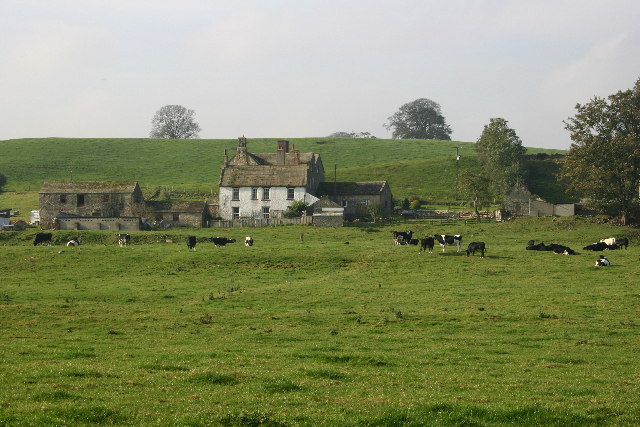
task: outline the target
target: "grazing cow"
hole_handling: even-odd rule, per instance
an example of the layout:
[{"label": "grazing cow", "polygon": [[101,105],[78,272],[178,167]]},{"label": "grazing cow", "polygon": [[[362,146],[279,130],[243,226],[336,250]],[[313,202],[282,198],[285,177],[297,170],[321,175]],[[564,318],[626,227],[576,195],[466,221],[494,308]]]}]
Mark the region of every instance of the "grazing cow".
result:
[{"label": "grazing cow", "polygon": [[432,254],[435,241],[433,237],[427,237],[420,239],[421,249],[420,247],[419,254],[420,254],[424,251],[428,250],[428,252]]},{"label": "grazing cow", "polygon": [[405,245],[409,243],[412,238],[413,232],[411,231],[400,232],[398,231],[393,231],[393,237],[395,246],[396,245]]},{"label": "grazing cow", "polygon": [[606,238],[608,239],[603,239],[599,241],[605,243],[608,245],[608,249],[614,250],[623,247],[627,250],[629,242],[627,238]]},{"label": "grazing cow", "polygon": [[466,251],[467,257],[471,254],[475,255],[475,251],[480,251],[481,255],[482,256],[479,257],[484,258],[485,248],[485,243],[483,242],[473,242],[468,245],[468,247]]},{"label": "grazing cow", "polygon": [[605,256],[602,255],[596,260],[595,265],[596,267],[601,266],[609,266],[611,265],[610,262]]},{"label": "grazing cow", "polygon": [[79,246],[80,242],[79,242],[78,238],[73,238],[67,242],[66,246]]},{"label": "grazing cow", "polygon": [[121,247],[127,246],[129,245],[131,240],[131,236],[128,234],[118,234],[116,235],[118,244]]},{"label": "grazing cow", "polygon": [[237,241],[234,239],[229,239],[225,237],[212,237],[211,240],[217,248],[218,247],[224,246],[228,243],[234,243]]},{"label": "grazing cow", "polygon": [[245,240],[244,242],[245,246],[250,247],[248,246],[253,246],[254,242],[254,241],[251,236],[247,236],[246,238],[245,236]]},{"label": "grazing cow", "polygon": [[33,244],[35,246],[41,243],[48,243],[48,245],[51,245],[52,240],[52,234],[50,233],[37,233],[35,236]]},{"label": "grazing cow", "polygon": [[592,251],[602,251],[606,249],[609,249],[609,245],[603,242],[598,242],[584,247],[583,250]]},{"label": "grazing cow", "polygon": [[194,250],[195,252],[195,249],[197,242],[196,236],[188,236],[186,240],[187,246],[189,250]]},{"label": "grazing cow", "polygon": [[444,252],[446,246],[452,245],[456,245],[458,254],[461,250],[461,245],[462,235],[434,235],[434,237],[439,243],[442,247]]}]

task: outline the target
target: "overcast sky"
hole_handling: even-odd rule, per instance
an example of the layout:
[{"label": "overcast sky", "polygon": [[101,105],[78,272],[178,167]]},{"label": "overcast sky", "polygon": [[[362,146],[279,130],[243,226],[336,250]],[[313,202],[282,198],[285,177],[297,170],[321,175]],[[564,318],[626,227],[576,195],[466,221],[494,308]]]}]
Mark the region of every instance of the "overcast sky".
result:
[{"label": "overcast sky", "polygon": [[476,141],[491,117],[505,118],[527,146],[566,149],[571,141],[562,121],[575,114],[574,104],[630,88],[640,76],[640,1],[636,0],[110,0],[0,0],[0,139],[38,137],[148,137],[153,115],[162,105],[179,104],[195,111],[202,138],[321,137],[337,131],[367,131],[383,139],[391,135],[382,125],[403,104],[422,97],[437,101],[453,131],[452,140]]}]

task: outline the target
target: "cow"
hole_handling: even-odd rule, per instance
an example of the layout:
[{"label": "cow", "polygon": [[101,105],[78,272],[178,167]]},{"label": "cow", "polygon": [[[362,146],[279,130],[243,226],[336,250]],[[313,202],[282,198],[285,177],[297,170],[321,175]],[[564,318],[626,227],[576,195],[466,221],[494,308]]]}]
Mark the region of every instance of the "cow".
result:
[{"label": "cow", "polygon": [[250,236],[246,236],[244,242],[245,246],[250,247],[248,246],[253,246],[254,242],[253,238]]},{"label": "cow", "polygon": [[187,246],[189,250],[194,250],[195,252],[195,249],[197,241],[196,236],[188,236],[186,240]]},{"label": "cow", "polygon": [[616,243],[616,238],[612,237],[612,238],[601,239],[600,242],[604,243],[610,246]]},{"label": "cow", "polygon": [[416,245],[416,246],[420,243],[420,239],[410,239],[408,242],[409,245]]},{"label": "cow", "polygon": [[52,234],[50,233],[37,233],[34,238],[33,245],[35,246],[41,243],[48,243],[48,245],[51,245],[52,241]]},{"label": "cow", "polygon": [[603,266],[609,266],[611,265],[610,262],[605,256],[601,255],[600,255],[599,259],[596,260],[595,265],[596,267]]},{"label": "cow", "polygon": [[77,238],[73,238],[67,242],[66,246],[79,246],[80,244],[79,239]]},{"label": "cow", "polygon": [[603,242],[598,242],[584,247],[583,250],[592,251],[602,251],[606,249],[609,249],[609,245]]},{"label": "cow", "polygon": [[475,251],[480,251],[481,255],[482,256],[479,257],[484,258],[485,248],[485,243],[483,242],[472,242],[471,244],[470,242],[466,251],[467,257],[471,254],[475,255]]},{"label": "cow", "polygon": [[457,253],[461,252],[461,245],[462,235],[434,235],[434,237],[439,243],[442,247],[444,252],[446,246],[453,245],[457,245]]},{"label": "cow", "polygon": [[543,243],[535,244],[534,240],[530,240],[527,244],[526,250],[543,251],[551,251],[557,254],[572,255],[576,255],[576,252],[570,248],[566,246],[554,243],[547,245]]},{"label": "cow", "polygon": [[399,232],[401,231],[393,231],[394,244],[397,245],[405,245],[409,243],[412,238],[413,232],[411,231]]},{"label": "cow", "polygon": [[420,254],[424,251],[428,250],[428,252],[432,254],[435,241],[433,237],[427,237],[420,239],[421,249],[420,247],[419,254]]},{"label": "cow", "polygon": [[210,239],[214,244],[217,247],[225,246],[226,244],[230,243],[234,243],[237,241],[234,239],[229,239],[225,237],[214,237]]},{"label": "cow", "polygon": [[540,251],[544,251],[549,250],[544,243],[541,243],[535,244],[534,240],[530,240],[527,244],[526,250]]},{"label": "cow", "polygon": [[616,250],[614,249],[619,249],[624,246],[625,249],[627,249],[629,243],[628,238],[606,238],[608,239],[603,239],[599,241],[608,245],[607,249]]},{"label": "cow", "polygon": [[121,247],[127,246],[129,245],[131,240],[131,236],[128,234],[117,234],[116,236],[118,245]]}]

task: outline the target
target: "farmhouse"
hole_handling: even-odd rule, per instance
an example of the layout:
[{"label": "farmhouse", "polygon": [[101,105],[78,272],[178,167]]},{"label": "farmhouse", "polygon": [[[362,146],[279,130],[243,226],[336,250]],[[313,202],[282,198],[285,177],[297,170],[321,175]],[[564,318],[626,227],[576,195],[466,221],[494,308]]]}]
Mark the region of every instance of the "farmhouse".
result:
[{"label": "farmhouse", "polygon": [[300,201],[311,204],[319,199],[313,195],[318,186],[324,179],[324,170],[319,153],[301,153],[292,146],[290,151],[288,141],[278,141],[276,153],[251,153],[247,151],[247,139],[242,137],[238,139],[237,153],[230,161],[225,150],[219,185],[219,214],[222,219],[227,220],[243,218],[280,218],[294,201]]},{"label": "farmhouse", "polygon": [[40,217],[40,224],[42,228],[54,228],[56,216],[117,218],[118,217],[140,217],[145,210],[142,192],[137,182],[45,182],[39,193]]},{"label": "farmhouse", "polygon": [[392,195],[389,185],[387,181],[375,181],[371,182],[324,182],[319,185],[316,196],[321,197],[326,196],[331,200],[344,208],[344,212],[345,218],[350,219],[369,215],[372,210],[377,210],[379,215],[387,216],[391,214],[393,208]]},{"label": "farmhouse", "polygon": [[507,194],[505,200],[505,210],[515,216],[531,216],[535,217],[544,216],[573,216],[575,213],[575,204],[571,203],[558,204],[554,204],[541,200],[532,198],[531,192],[527,189],[525,185],[521,183],[516,183]]}]

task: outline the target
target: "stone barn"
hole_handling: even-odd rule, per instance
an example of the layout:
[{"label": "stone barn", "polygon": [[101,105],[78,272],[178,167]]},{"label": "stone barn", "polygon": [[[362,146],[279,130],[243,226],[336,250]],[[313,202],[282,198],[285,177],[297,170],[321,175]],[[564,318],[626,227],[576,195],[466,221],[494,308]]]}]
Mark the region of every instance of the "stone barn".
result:
[{"label": "stone barn", "polygon": [[344,208],[344,215],[346,219],[352,219],[367,216],[371,216],[371,212],[376,206],[380,216],[387,216],[391,215],[393,208],[392,194],[389,185],[387,181],[374,181],[370,182],[324,182],[319,185],[316,196],[321,197],[327,197],[331,200]]},{"label": "stone barn", "polygon": [[161,227],[185,227],[200,228],[204,226],[208,217],[207,206],[204,201],[145,201],[147,209],[146,217],[155,225]]},{"label": "stone barn", "polygon": [[137,182],[45,182],[39,193],[40,217],[40,224],[42,228],[53,228],[55,218],[61,214],[78,217],[103,217],[107,218],[128,217],[139,217],[145,212],[145,207],[142,192]]}]

